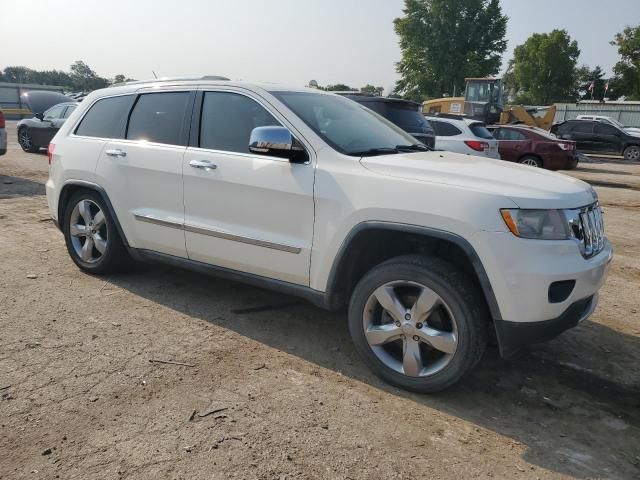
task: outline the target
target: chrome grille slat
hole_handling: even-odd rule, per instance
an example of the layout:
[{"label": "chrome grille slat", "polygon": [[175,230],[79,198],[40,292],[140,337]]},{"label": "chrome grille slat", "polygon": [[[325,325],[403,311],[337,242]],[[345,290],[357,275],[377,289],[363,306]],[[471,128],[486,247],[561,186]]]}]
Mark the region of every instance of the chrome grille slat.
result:
[{"label": "chrome grille slat", "polygon": [[583,255],[587,258],[591,257],[602,251],[605,245],[604,220],[600,206],[596,203],[581,210],[579,215],[582,238],[579,239],[584,246],[584,251]]}]

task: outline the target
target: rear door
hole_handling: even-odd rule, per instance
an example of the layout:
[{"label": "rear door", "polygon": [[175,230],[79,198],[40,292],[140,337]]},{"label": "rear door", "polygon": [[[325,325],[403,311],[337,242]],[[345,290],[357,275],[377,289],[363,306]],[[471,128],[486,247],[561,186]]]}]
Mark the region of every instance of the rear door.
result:
[{"label": "rear door", "polygon": [[127,121],[122,137],[110,140],[105,147],[98,164],[97,173],[101,178],[131,246],[142,249],[146,249],[186,258],[186,252],[183,227],[184,219],[182,164],[188,137],[188,129],[195,93],[184,89],[151,92],[145,91],[137,95]]},{"label": "rear door", "polygon": [[579,121],[568,122],[559,132],[559,137],[563,139],[572,140],[576,142],[576,146],[578,150],[589,151],[593,151],[595,147],[594,144],[594,122],[585,120],[577,120]]},{"label": "rear door", "polygon": [[313,188],[314,178],[314,161],[311,149],[306,147],[312,159],[308,164],[292,163],[285,159],[254,154],[248,149],[251,132],[255,127],[275,125],[287,127],[295,136],[295,131],[278,112],[258,96],[245,90],[224,89],[202,91],[197,99],[191,138],[183,163],[184,181],[185,234],[189,258],[205,263],[297,284],[308,285],[314,216]]},{"label": "rear door", "polygon": [[620,154],[622,150],[622,143],[621,134],[618,129],[609,124],[601,123],[596,123],[594,131],[594,150],[599,152],[613,154]]},{"label": "rear door", "polygon": [[494,135],[498,142],[499,153],[502,159],[514,162],[518,161],[521,156],[531,150],[530,147],[531,142],[524,134],[514,129],[503,127],[498,129]]}]

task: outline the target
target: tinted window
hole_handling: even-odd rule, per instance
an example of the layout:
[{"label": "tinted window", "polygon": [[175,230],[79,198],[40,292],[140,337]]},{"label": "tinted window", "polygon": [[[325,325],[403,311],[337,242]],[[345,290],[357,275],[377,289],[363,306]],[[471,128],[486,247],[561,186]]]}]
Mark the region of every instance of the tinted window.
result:
[{"label": "tinted window", "polygon": [[414,107],[409,105],[405,106],[401,104],[391,104],[387,104],[387,118],[408,132],[413,133],[431,133],[432,129],[429,123],[421,112]]},{"label": "tinted window", "polygon": [[68,118],[71,114],[76,108],[76,105],[70,105],[72,106],[68,106],[63,116],[64,119]]},{"label": "tinted window", "polygon": [[175,145],[180,145],[185,143],[180,141],[181,133],[190,94],[189,92],[167,92],[141,95],[134,107],[130,117],[126,138],[128,139]]},{"label": "tinted window", "polygon": [[55,106],[45,112],[44,117],[45,120],[51,120],[60,118],[65,107],[64,105],[60,106]]},{"label": "tinted window", "polygon": [[575,133],[589,133],[589,134],[593,132],[593,125],[591,122],[587,121],[582,121],[580,122],[576,122],[572,124],[571,131]]},{"label": "tinted window", "polygon": [[200,133],[200,147],[209,149],[243,153],[250,153],[248,146],[252,130],[257,127],[266,126],[282,126],[279,122],[267,111],[255,101],[243,95],[224,92],[206,92],[204,96],[201,118]]},{"label": "tinted window", "polygon": [[430,119],[431,126],[432,126],[437,136],[453,136],[458,135],[463,132],[453,125],[445,122],[433,120]]},{"label": "tinted window", "polygon": [[612,126],[611,125],[601,124],[597,124],[595,127],[595,132],[596,134],[607,135],[618,135],[618,130]]},{"label": "tinted window", "polygon": [[124,123],[133,99],[131,95],[106,98],[98,101],[88,111],[75,131],[76,135],[93,137],[108,138],[123,138]]},{"label": "tinted window", "polygon": [[307,92],[271,92],[286,105],[318,135],[326,142],[338,151],[348,155],[357,156],[368,154],[374,150],[385,149],[394,149],[399,145],[410,145],[415,144],[416,140],[392,123],[368,109],[348,99],[335,95]]},{"label": "tinted window", "polygon": [[487,139],[493,139],[493,137],[484,124],[478,123],[474,123],[476,124],[471,124],[469,127],[473,134],[477,137]]},{"label": "tinted window", "polygon": [[524,134],[518,131],[509,129],[504,129],[499,129],[495,138],[499,140],[514,141],[523,141],[528,139]]}]

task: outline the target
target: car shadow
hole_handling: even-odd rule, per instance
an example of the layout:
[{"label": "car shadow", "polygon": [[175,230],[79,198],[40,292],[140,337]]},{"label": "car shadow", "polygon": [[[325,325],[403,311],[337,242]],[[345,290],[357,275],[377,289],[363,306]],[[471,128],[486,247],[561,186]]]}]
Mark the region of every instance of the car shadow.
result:
[{"label": "car shadow", "polygon": [[[180,312],[232,331],[325,368],[335,371],[387,393],[408,399],[420,405],[436,409],[513,439],[526,446],[525,460],[540,467],[580,478],[593,478],[595,463],[618,454],[618,460],[603,464],[603,475],[615,467],[621,455],[629,462],[634,462],[634,445],[640,445],[640,387],[637,374],[631,382],[618,382],[613,375],[609,378],[581,365],[580,359],[593,356],[593,343],[579,339],[596,338],[600,346],[624,357],[632,371],[636,368],[640,350],[640,339],[590,321],[551,342],[508,360],[500,359],[496,348],[490,348],[474,372],[457,385],[444,392],[430,395],[419,395],[390,386],[374,376],[360,360],[352,345],[344,312],[327,312],[291,297],[183,270],[145,264],[135,267],[131,273],[110,277],[112,283],[137,295]],[[608,420],[624,429],[619,443],[609,442],[605,445],[598,441],[599,436],[610,437]],[[635,469],[631,463],[625,463],[624,476]],[[568,361],[557,361],[567,350],[571,352]],[[572,340],[569,347],[563,344],[563,336]]]},{"label": "car shadow", "polygon": [[37,182],[20,177],[0,175],[0,199],[4,199],[25,196],[32,196],[45,195],[45,186],[43,183]]}]

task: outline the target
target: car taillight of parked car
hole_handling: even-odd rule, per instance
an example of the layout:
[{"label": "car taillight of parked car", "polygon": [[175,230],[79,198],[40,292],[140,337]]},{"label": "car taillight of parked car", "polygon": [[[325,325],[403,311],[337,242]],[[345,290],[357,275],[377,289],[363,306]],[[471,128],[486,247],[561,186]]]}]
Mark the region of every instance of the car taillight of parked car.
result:
[{"label": "car taillight of parked car", "polygon": [[5,118],[4,113],[0,111],[0,128],[5,128],[6,126],[6,122]]},{"label": "car taillight of parked car", "polygon": [[55,148],[55,144],[51,143],[48,146],[47,155],[48,153],[48,164],[50,165],[52,164],[53,156]]},{"label": "car taillight of parked car", "polygon": [[483,151],[490,148],[489,144],[486,142],[471,140],[463,142],[472,149],[476,151],[482,152]]},{"label": "car taillight of parked car", "polygon": [[566,151],[570,151],[575,150],[575,143],[568,143],[560,142],[557,144],[562,150]]}]

